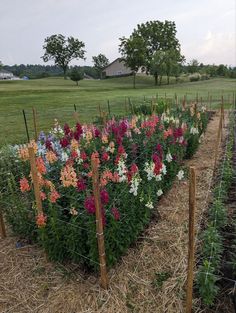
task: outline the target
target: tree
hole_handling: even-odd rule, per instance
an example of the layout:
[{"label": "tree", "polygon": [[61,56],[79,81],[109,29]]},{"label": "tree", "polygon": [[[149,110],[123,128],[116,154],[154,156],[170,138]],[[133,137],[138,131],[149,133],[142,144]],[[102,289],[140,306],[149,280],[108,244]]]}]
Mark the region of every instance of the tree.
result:
[{"label": "tree", "polygon": [[70,74],[70,79],[73,81],[75,81],[77,86],[78,86],[78,82],[83,79],[84,76],[82,72],[75,68],[73,68]]},{"label": "tree", "polygon": [[150,63],[150,73],[154,76],[155,80],[155,84],[157,87],[158,81],[158,77],[160,77],[160,85],[162,81],[162,77],[166,72],[165,56],[165,52],[160,50],[161,51],[158,51],[154,54],[152,59]]},{"label": "tree", "polygon": [[188,72],[192,74],[192,73],[196,73],[198,71],[199,63],[197,59],[192,59],[188,64],[187,69],[188,67]]},{"label": "tree", "polygon": [[107,66],[109,63],[109,61],[104,54],[100,54],[97,56],[93,56],[92,58],[94,65],[94,66],[96,70],[99,74],[100,78],[102,78],[102,72],[103,68]]},{"label": "tree", "polygon": [[81,41],[75,38],[71,37],[66,38],[66,37],[60,34],[56,35],[53,35],[49,37],[46,38],[44,42],[43,49],[45,49],[45,53],[42,57],[44,61],[44,62],[48,62],[50,60],[54,60],[55,64],[62,68],[63,70],[65,80],[66,78],[66,72],[68,68],[69,63],[74,59],[84,59],[85,49],[84,51],[85,44]]},{"label": "tree", "polygon": [[164,61],[166,65],[166,68],[167,82],[169,85],[170,76],[173,75],[176,77],[175,75],[179,74],[178,73],[178,68],[179,70],[180,66],[184,60],[184,57],[180,55],[180,53],[178,50],[174,49],[170,49],[166,51],[165,50],[165,54]]},{"label": "tree", "polygon": [[135,89],[136,85],[136,74],[140,67],[144,66],[145,65],[146,55],[146,50],[145,43],[142,37],[138,35],[131,35],[129,39],[124,37],[120,38],[119,52],[120,52],[122,56],[126,66],[130,67],[133,73],[133,86]]},{"label": "tree", "polygon": [[221,63],[218,67],[216,73],[217,71],[217,75],[222,76],[227,76],[228,72],[228,70],[227,66],[226,66],[222,64]]}]

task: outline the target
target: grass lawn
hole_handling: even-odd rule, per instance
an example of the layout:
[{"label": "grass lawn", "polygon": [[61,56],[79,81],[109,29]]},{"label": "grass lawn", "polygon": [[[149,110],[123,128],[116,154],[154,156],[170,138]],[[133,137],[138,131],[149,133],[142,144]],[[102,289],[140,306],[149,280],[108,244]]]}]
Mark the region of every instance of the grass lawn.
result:
[{"label": "grass lawn", "polygon": [[51,78],[23,81],[0,81],[0,145],[7,143],[16,143],[26,141],[25,129],[23,120],[22,109],[25,109],[31,136],[33,136],[33,129],[32,108],[35,107],[38,114],[38,122],[40,130],[47,130],[53,123],[53,121],[56,117],[61,123],[73,121],[74,104],[76,104],[79,117],[82,122],[90,122],[98,113],[98,104],[103,110],[107,110],[107,100],[109,100],[111,109],[111,113],[118,113],[125,112],[125,98],[130,97],[132,102],[138,104],[143,102],[144,97],[149,98],[153,96],[164,97],[172,98],[176,93],[180,101],[185,94],[188,100],[195,99],[198,92],[199,102],[201,97],[207,102],[208,95],[212,96],[212,102],[215,106],[219,104],[221,96],[224,95],[225,102],[232,102],[232,95],[236,90],[236,79],[212,79],[207,81],[191,82],[159,86],[155,87],[153,78],[140,76],[137,79],[136,89],[132,89],[132,77],[116,78],[105,80],[82,80],[78,88],[72,81],[61,78]]}]

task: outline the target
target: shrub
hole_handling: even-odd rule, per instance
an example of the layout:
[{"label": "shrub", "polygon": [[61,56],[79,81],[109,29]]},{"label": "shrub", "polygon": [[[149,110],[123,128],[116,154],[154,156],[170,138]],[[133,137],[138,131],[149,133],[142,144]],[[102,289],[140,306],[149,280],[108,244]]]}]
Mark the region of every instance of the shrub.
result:
[{"label": "shrub", "polygon": [[201,79],[201,75],[199,73],[195,73],[191,75],[189,75],[189,78],[190,82],[200,81],[199,80]]}]

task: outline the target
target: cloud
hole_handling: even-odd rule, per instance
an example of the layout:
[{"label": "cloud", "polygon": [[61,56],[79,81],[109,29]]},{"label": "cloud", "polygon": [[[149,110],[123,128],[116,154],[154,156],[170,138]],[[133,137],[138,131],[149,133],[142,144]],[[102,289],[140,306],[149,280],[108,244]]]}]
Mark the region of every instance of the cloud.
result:
[{"label": "cloud", "polygon": [[236,66],[235,48],[236,44],[235,34],[233,32],[229,33],[221,32],[216,32],[208,31],[202,39],[202,40],[192,43],[188,45],[183,45],[183,52],[187,59],[197,58],[200,62],[212,64],[224,64]]}]

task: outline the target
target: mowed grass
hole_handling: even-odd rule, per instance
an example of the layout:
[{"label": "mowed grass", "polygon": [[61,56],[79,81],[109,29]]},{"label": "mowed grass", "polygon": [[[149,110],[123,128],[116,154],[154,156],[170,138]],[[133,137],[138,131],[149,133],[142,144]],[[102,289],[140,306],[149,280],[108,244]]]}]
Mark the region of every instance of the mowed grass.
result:
[{"label": "mowed grass", "polygon": [[192,100],[196,98],[196,94],[206,102],[209,96],[212,96],[212,105],[218,105],[223,94],[226,103],[232,102],[232,96],[236,89],[236,80],[230,79],[214,79],[192,83],[188,82],[154,87],[154,81],[152,77],[139,76],[137,79],[136,89],[132,89],[132,77],[115,78],[104,80],[82,80],[78,88],[72,81],[61,78],[51,78],[35,80],[21,81],[0,81],[0,145],[7,143],[17,143],[27,141],[22,111],[24,109],[26,113],[29,128],[30,136],[33,137],[33,125],[32,108],[34,107],[37,111],[37,116],[38,128],[41,130],[47,130],[52,126],[55,118],[62,124],[66,122],[73,123],[74,103],[76,105],[79,116],[80,122],[92,122],[95,116],[98,115],[98,106],[107,111],[107,101],[109,100],[112,115],[113,114],[125,113],[125,100],[129,97],[132,102],[136,104],[143,104],[144,98],[161,97],[173,98],[176,93],[180,102],[185,94],[188,100]]}]

